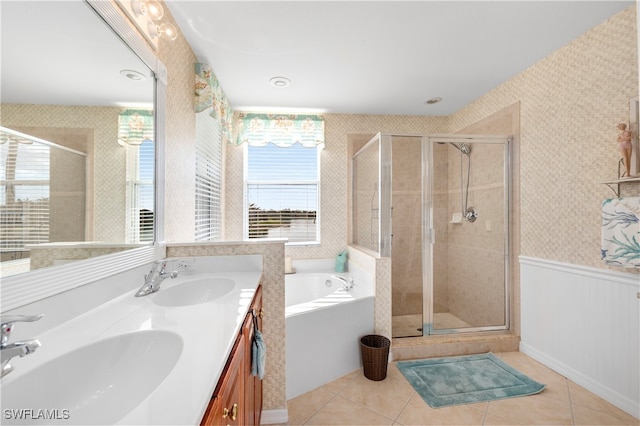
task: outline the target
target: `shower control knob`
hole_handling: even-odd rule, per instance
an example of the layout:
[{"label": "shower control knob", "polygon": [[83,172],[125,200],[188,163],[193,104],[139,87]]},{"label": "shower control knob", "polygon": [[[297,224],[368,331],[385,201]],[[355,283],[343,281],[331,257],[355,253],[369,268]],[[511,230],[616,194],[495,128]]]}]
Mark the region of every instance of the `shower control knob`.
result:
[{"label": "shower control knob", "polygon": [[477,210],[473,207],[469,207],[466,212],[465,217],[465,219],[469,222],[475,222],[478,216],[478,214]]}]

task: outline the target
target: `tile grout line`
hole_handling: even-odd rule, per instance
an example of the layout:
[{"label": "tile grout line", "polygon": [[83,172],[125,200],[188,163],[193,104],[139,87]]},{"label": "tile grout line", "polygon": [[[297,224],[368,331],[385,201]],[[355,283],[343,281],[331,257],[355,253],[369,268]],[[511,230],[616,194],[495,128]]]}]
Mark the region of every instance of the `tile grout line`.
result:
[{"label": "tile grout line", "polygon": [[392,419],[395,425],[398,421],[399,418],[407,408],[410,402],[418,395],[416,391],[414,390],[412,394],[408,399],[403,407],[395,418],[396,419]]},{"label": "tile grout line", "polygon": [[[394,422],[395,424],[396,420],[386,415],[379,412],[378,411],[358,402],[353,400],[345,395],[340,394],[342,391],[347,388],[348,385],[343,387],[341,391],[336,394],[336,395],[369,411],[385,418]],[[406,407],[411,400],[413,396],[412,395],[405,404],[403,408],[400,412],[396,417],[397,419],[402,412]],[[348,383],[350,384],[356,380],[358,376],[356,376]],[[414,389],[413,394],[417,394]],[[393,379],[388,379],[391,380]]]},{"label": "tile grout line", "polygon": [[485,424],[487,415],[489,410],[489,406],[491,402],[492,401],[487,401],[487,402],[483,416],[482,423],[483,426]]},{"label": "tile grout line", "polygon": [[576,425],[575,417],[574,413],[572,397],[571,392],[571,388],[569,384],[569,379],[565,377],[564,376],[565,382],[565,384],[567,388],[567,392],[569,401],[569,406],[571,415],[572,425]]},{"label": "tile grout line", "polygon": [[325,407],[334,399],[338,396],[339,396],[339,393],[334,392],[330,390],[328,390],[328,392],[333,394],[334,395],[330,398],[322,405],[317,409],[307,418],[302,422],[302,425],[306,425],[308,422],[310,420],[317,414]]},{"label": "tile grout line", "polygon": [[369,407],[363,404],[358,402],[351,399],[346,396],[341,395],[337,395],[346,400],[361,407],[362,408],[378,415],[387,419],[395,422],[395,420],[391,418],[386,415],[381,413],[376,410]]}]

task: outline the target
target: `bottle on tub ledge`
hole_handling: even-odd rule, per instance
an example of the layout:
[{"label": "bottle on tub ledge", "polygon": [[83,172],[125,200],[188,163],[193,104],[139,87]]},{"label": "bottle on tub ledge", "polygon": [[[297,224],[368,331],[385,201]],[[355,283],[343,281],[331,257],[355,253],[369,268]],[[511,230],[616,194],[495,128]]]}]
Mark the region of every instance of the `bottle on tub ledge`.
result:
[{"label": "bottle on tub ledge", "polygon": [[292,263],[292,258],[289,256],[285,256],[285,274],[293,274],[297,271],[293,268]]},{"label": "bottle on tub ledge", "polygon": [[346,272],[347,251],[348,250],[344,250],[337,255],[336,260],[335,268],[335,272]]}]

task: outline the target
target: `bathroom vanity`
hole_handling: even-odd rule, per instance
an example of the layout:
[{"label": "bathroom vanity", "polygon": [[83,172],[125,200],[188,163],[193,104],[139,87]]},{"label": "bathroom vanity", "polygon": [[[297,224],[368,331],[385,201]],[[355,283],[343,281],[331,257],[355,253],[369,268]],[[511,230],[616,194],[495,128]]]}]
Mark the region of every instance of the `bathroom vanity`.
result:
[{"label": "bathroom vanity", "polygon": [[235,340],[233,348],[200,425],[259,425],[262,405],[262,382],[258,377],[251,374],[252,366],[252,343],[254,335],[254,315],[260,331],[263,317],[261,286],[259,286],[244,321],[240,332]]},{"label": "bathroom vanity", "polygon": [[262,399],[262,382],[251,374],[251,344],[253,329],[253,313],[261,314],[262,255],[239,256],[209,256],[186,259],[187,269],[179,271],[176,278],[164,280],[157,292],[140,297],[134,297],[151,265],[124,272],[103,280],[3,313],[3,316],[45,314],[39,321],[15,324],[10,341],[37,339],[42,345],[30,355],[11,359],[14,369],[2,379],[1,403],[3,408],[3,424],[191,424],[259,424]]}]

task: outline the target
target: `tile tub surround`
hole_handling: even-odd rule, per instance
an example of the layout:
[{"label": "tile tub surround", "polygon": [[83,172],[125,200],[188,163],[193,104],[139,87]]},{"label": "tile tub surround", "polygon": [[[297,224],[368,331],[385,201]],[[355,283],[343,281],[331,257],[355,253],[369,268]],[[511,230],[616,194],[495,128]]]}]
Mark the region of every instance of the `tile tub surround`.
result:
[{"label": "tile tub surround", "polygon": [[[133,296],[142,283],[140,270],[149,268],[139,268],[66,293],[25,306],[6,314],[45,313],[45,317],[34,324],[19,324],[11,340],[38,338],[43,346],[32,355],[14,361],[14,371],[3,379],[2,386],[7,386],[32,370],[78,348],[110,337],[141,330],[164,330],[177,333],[184,343],[183,350],[177,363],[161,384],[135,408],[116,422],[124,424],[198,424],[206,407],[232,347],[248,306],[245,301],[256,289],[261,277],[261,261],[260,256],[211,258],[195,267],[174,280],[166,280],[156,295],[204,272],[215,271],[217,276],[234,280],[236,285],[229,293],[214,301],[192,306],[187,309],[159,306],[152,301],[155,294],[139,298]],[[87,423],[102,423],[98,412],[92,414]],[[202,327],[203,323],[209,325],[205,334]],[[69,407],[71,418],[73,422],[73,407]],[[66,312],[70,310],[76,310],[71,317]],[[235,269],[244,272],[230,272]],[[82,296],[89,296],[89,302]]]}]

